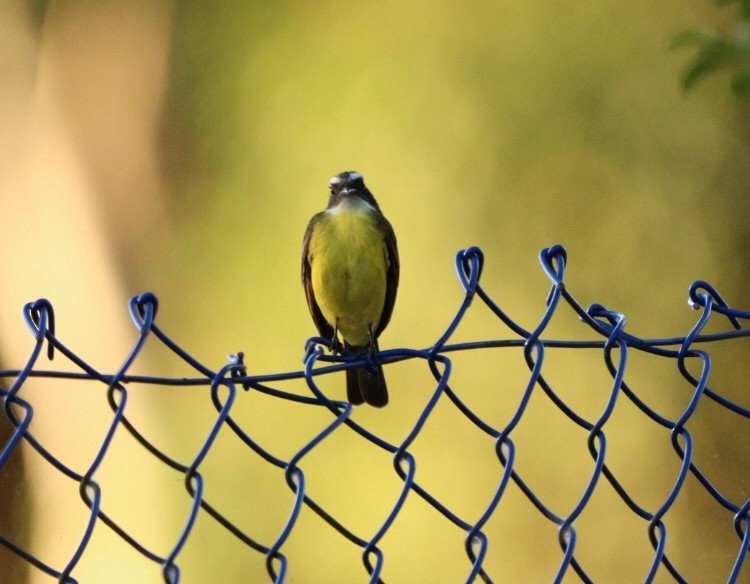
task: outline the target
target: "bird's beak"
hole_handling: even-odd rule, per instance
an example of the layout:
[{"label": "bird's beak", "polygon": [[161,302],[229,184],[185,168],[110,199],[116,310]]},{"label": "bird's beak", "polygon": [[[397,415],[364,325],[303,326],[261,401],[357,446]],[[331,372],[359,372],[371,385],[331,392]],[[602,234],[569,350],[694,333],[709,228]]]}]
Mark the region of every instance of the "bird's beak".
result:
[{"label": "bird's beak", "polygon": [[359,193],[357,189],[352,187],[348,185],[341,189],[340,194],[345,197],[350,196],[357,196]]}]

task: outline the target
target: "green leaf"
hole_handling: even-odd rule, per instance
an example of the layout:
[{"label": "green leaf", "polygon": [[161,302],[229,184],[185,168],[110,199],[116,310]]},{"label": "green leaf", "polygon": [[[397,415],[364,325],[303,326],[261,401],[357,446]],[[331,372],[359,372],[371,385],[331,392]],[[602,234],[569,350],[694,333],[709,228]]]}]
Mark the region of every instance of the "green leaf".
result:
[{"label": "green leaf", "polygon": [[730,42],[720,38],[713,38],[702,45],[699,53],[704,59],[711,60],[721,63],[728,63],[741,57],[744,52],[743,48],[733,42]]},{"label": "green leaf", "polygon": [[739,95],[750,94],[750,70],[745,70],[733,76],[731,83],[731,87],[733,92]]},{"label": "green leaf", "polygon": [[684,91],[688,91],[703,77],[708,73],[719,68],[717,63],[698,58],[685,70],[681,78],[681,84]]}]

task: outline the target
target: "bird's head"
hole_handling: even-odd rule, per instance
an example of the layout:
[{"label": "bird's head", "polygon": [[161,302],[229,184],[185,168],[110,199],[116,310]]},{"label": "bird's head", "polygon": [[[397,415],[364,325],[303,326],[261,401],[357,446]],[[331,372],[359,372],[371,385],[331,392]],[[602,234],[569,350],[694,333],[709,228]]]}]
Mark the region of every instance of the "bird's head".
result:
[{"label": "bird's head", "polygon": [[350,208],[369,207],[375,210],[380,210],[374,197],[365,185],[363,177],[359,172],[353,171],[345,171],[331,178],[329,182],[330,196],[328,209],[339,208],[343,207]]}]

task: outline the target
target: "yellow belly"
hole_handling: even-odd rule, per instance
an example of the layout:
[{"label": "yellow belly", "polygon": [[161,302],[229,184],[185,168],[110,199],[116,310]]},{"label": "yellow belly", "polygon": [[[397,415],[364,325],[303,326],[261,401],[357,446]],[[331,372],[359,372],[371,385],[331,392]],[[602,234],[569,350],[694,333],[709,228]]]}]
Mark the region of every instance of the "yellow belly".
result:
[{"label": "yellow belly", "polygon": [[355,346],[369,345],[369,330],[377,328],[385,300],[387,262],[383,238],[369,212],[357,210],[336,214],[323,214],[316,227],[310,240],[309,255],[313,292],[324,317],[332,326],[337,327],[344,340]]}]

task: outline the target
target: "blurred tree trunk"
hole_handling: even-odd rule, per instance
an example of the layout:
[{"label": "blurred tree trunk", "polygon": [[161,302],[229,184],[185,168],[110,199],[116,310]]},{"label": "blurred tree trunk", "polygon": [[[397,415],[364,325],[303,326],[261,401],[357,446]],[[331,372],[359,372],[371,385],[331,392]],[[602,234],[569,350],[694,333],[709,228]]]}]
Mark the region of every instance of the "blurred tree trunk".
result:
[{"label": "blurred tree trunk", "polygon": [[[25,303],[45,296],[55,305],[59,338],[97,368],[106,372],[118,367],[133,342],[134,330],[127,313],[127,298],[133,294],[124,283],[131,272],[132,259],[153,236],[152,226],[161,220],[157,147],[158,119],[165,74],[169,24],[169,3],[157,1],[114,1],[76,3],[11,1],[3,3],[0,31],[4,46],[0,71],[0,207],[3,226],[0,232],[0,274],[0,344],[5,366],[17,370],[25,365],[35,341],[25,328],[20,312]],[[39,490],[51,471],[47,462],[22,441],[0,474],[0,532],[22,548],[42,550],[38,558],[62,570],[80,536],[79,526],[67,519],[71,510],[87,514],[85,504],[75,497],[76,484],[63,497],[39,497]],[[81,474],[90,460],[81,456],[81,445],[100,440],[90,432],[100,415],[106,424],[110,416],[93,407],[91,393],[66,391],[67,387],[47,392],[35,404],[36,411],[50,411],[42,423],[32,419],[31,433]],[[46,581],[50,579],[13,554],[0,547],[1,582]],[[111,577],[117,581],[137,581],[138,568]],[[72,369],[59,355],[50,366],[55,369]],[[9,423],[0,423],[0,440],[8,440]],[[34,380],[29,380],[20,392],[38,390]],[[92,566],[112,561],[103,557],[87,559]],[[92,426],[75,422],[90,415]],[[100,523],[97,534],[109,531]],[[0,380],[5,388],[12,380]]]},{"label": "blurred tree trunk", "polygon": [[[0,526],[2,534],[24,549],[28,549],[29,541],[29,527],[28,514],[23,511],[28,508],[27,481],[25,473],[23,458],[17,452],[8,459],[0,472]],[[4,546],[0,546],[0,565],[2,569],[3,581],[15,584],[27,581],[29,569],[29,565],[16,554]],[[4,445],[10,438],[12,434],[12,427],[4,420],[0,427],[0,444]]]}]

